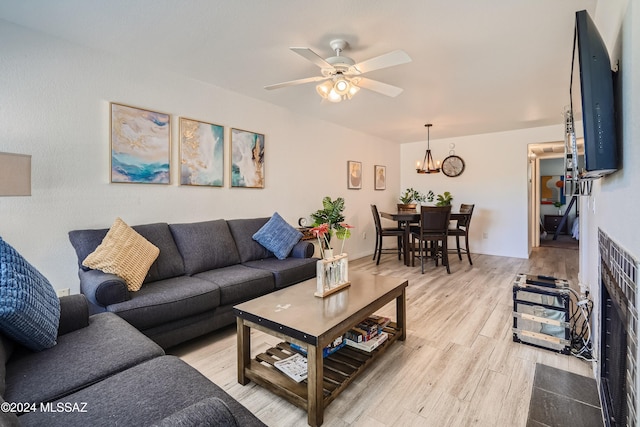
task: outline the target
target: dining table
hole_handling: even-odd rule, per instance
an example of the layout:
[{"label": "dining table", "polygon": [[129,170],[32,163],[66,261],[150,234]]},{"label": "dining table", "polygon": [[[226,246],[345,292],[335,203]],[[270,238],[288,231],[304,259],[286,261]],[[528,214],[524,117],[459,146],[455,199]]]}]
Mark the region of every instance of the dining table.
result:
[{"label": "dining table", "polygon": [[[404,263],[406,266],[410,266],[410,258],[408,249],[409,247],[409,240],[411,232],[410,228],[410,224],[420,224],[421,216],[420,212],[414,211],[407,211],[385,212],[381,211],[380,213],[381,217],[398,222],[399,226],[404,229],[403,238],[403,245]],[[461,212],[451,212],[450,217],[450,221],[464,219],[472,214]]]}]

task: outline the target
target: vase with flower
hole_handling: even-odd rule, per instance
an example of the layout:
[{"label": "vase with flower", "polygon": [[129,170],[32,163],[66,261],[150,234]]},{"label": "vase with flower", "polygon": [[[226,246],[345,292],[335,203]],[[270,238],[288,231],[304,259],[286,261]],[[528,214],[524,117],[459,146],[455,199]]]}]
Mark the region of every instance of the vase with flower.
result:
[{"label": "vase with flower", "polygon": [[317,261],[317,287],[314,295],[320,297],[324,297],[334,293],[350,285],[348,278],[348,257],[344,250],[345,241],[351,236],[351,230],[353,227],[345,223],[337,224],[335,234],[337,239],[342,240],[342,242],[339,255],[333,255],[333,250],[328,246],[331,229],[328,223],[324,223],[310,229],[312,233],[318,240],[321,253],[323,259]]}]

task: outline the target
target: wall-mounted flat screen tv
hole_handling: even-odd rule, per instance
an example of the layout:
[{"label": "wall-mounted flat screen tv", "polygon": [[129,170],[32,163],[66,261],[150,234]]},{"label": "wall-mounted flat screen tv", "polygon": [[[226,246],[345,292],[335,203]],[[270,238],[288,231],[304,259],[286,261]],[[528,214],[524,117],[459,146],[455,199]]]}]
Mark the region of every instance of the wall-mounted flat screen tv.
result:
[{"label": "wall-mounted flat screen tv", "polygon": [[571,107],[574,122],[582,121],[584,133],[584,165],[579,165],[580,173],[579,178],[597,178],[615,172],[618,167],[618,157],[616,135],[616,123],[614,93],[614,74],[611,68],[609,55],[606,47],[596,27],[586,10],[576,12],[576,18],[570,91]]}]

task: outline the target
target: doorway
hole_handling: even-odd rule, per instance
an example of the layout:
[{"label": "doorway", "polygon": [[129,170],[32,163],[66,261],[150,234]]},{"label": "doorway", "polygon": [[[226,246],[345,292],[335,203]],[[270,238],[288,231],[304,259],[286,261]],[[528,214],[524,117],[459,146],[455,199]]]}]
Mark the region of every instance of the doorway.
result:
[{"label": "doorway", "polygon": [[[534,247],[544,246],[579,249],[579,236],[573,233],[573,226],[578,215],[577,202],[571,204],[571,195],[564,194],[565,154],[563,141],[531,144],[528,145],[528,153],[529,207],[528,211],[529,225],[529,254]],[[556,237],[556,231],[564,214],[569,209],[568,218]],[[581,150],[582,141],[578,140],[578,149]]]}]

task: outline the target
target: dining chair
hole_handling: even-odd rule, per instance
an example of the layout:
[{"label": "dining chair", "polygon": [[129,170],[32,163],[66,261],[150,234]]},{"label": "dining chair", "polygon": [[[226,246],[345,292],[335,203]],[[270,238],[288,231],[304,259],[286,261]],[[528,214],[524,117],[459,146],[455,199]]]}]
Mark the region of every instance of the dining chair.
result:
[{"label": "dining chair", "polygon": [[[404,230],[399,227],[382,227],[380,215],[376,205],[371,205],[371,210],[374,218],[374,222],[376,230],[376,240],[373,258],[375,261],[377,257],[376,265],[378,265],[380,261],[380,257],[382,253],[391,253],[397,251],[399,261],[401,259],[402,243]],[[393,236],[397,237],[397,249],[383,249],[382,247],[383,237],[388,237]]]},{"label": "dining chair", "polygon": [[441,258],[443,264],[446,268],[448,273],[450,274],[447,243],[448,237],[448,226],[450,218],[451,205],[438,207],[430,206],[421,206],[421,218],[419,230],[415,229],[411,232],[412,266],[415,266],[415,244],[416,238],[419,242],[418,247],[419,255],[421,259],[421,270],[424,275],[424,260],[428,256],[434,259],[437,267],[439,258]]},{"label": "dining chair", "polygon": [[[460,213],[468,214],[457,220],[456,228],[450,228],[448,231],[449,236],[455,236],[456,239],[457,251],[459,259],[462,260],[462,253],[466,253],[470,264],[473,265],[469,248],[469,227],[475,204],[461,204],[460,209]],[[461,248],[460,241],[461,236],[465,238],[465,249]]]}]

